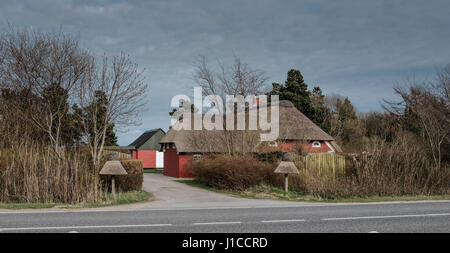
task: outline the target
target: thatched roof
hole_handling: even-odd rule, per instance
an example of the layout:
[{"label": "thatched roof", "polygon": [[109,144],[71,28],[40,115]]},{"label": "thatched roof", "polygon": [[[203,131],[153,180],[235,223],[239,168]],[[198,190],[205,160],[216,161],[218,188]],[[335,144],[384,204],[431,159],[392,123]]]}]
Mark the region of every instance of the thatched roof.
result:
[{"label": "thatched roof", "polygon": [[280,163],[274,172],[274,173],[289,174],[299,174],[299,172],[294,163],[290,161],[281,161]]},{"label": "thatched roof", "polygon": [[[244,149],[251,150],[257,146],[260,142],[260,133],[264,132],[257,130],[251,131],[233,130],[235,131],[206,130],[174,130],[174,126],[160,141],[161,144],[170,143],[175,143],[178,152],[189,152],[193,153],[214,152],[221,153],[226,152],[231,148],[238,152],[242,148],[243,141],[247,147]],[[294,106],[290,101],[279,101],[279,108],[279,140],[299,141],[324,140],[330,141],[334,140],[331,136],[327,134],[297,109]],[[270,106],[267,109],[268,119],[270,122]],[[227,143],[233,143],[235,147],[227,147]],[[248,124],[248,114],[246,117],[246,124]],[[181,120],[175,124],[182,124]],[[191,122],[192,126],[194,121],[192,118]],[[225,140],[235,140],[231,142]]]},{"label": "thatched roof", "polygon": [[330,141],[335,139],[329,135],[325,132],[302,113],[289,101],[285,100],[279,101],[280,115],[280,138],[286,140],[305,140],[310,141],[315,140],[319,141],[324,140]]},{"label": "thatched roof", "polygon": [[116,160],[112,161],[107,161],[101,170],[99,174],[102,175],[126,175],[128,174],[122,165],[120,161]]}]

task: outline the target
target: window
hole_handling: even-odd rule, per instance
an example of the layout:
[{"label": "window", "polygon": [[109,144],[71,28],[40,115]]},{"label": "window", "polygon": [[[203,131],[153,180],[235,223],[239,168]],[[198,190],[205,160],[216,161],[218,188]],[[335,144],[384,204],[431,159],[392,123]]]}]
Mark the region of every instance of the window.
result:
[{"label": "window", "polygon": [[267,144],[271,147],[277,147],[278,145],[279,144],[275,141],[272,141]]},{"label": "window", "polygon": [[201,158],[201,154],[194,154],[193,157],[194,162],[195,161],[199,161]]},{"label": "window", "polygon": [[320,148],[321,147],[321,143],[319,141],[315,141],[312,143],[312,147],[315,148]]}]

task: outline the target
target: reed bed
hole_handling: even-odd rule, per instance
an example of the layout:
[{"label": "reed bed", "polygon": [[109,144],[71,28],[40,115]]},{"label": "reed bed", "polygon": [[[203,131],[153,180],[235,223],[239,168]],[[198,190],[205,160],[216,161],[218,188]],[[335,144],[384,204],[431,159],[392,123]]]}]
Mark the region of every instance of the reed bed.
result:
[{"label": "reed bed", "polygon": [[25,142],[21,144],[16,144],[9,148],[5,149],[0,149],[0,202],[25,202],[29,203],[36,202],[70,203],[91,202],[99,201],[105,193],[102,189],[97,171],[92,166],[87,153],[76,149],[66,149],[61,151],[58,155],[48,146]]}]

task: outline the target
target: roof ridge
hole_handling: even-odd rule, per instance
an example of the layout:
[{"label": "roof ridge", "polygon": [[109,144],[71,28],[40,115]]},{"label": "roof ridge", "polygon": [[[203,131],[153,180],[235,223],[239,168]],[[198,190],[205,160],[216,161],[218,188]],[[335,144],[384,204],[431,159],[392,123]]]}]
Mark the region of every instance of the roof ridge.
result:
[{"label": "roof ridge", "polygon": [[162,128],[155,128],[153,129],[152,129],[144,131],[144,133],[151,132],[161,129]]},{"label": "roof ridge", "polygon": [[130,146],[134,146],[137,148],[138,148],[151,138],[160,130],[165,134],[165,131],[160,128],[156,128],[154,129],[148,130],[144,132],[136,139],[130,144],[128,145]]}]

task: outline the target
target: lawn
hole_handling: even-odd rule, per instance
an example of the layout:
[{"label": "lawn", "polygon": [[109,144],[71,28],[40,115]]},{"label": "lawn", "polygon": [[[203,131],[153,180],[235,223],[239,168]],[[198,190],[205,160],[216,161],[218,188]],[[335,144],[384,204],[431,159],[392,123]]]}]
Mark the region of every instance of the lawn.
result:
[{"label": "lawn", "polygon": [[221,190],[209,186],[204,183],[194,179],[195,180],[177,180],[177,182],[212,191],[226,194],[237,197],[253,199],[268,199],[286,201],[311,202],[352,202],[370,202],[393,201],[408,201],[431,200],[450,200],[450,195],[440,195],[396,196],[381,196],[359,197],[328,199],[319,198],[311,195],[306,195],[293,191],[285,193],[283,189],[276,187],[262,185],[253,187],[244,191]]},{"label": "lawn", "polygon": [[129,204],[147,201],[152,195],[144,190],[138,191],[120,192],[116,194],[116,199],[113,199],[113,195],[109,193],[99,202],[87,202],[74,204],[52,203],[15,203],[0,203],[0,209],[30,209],[57,208],[94,208],[101,207],[118,205]]},{"label": "lawn", "polygon": [[159,174],[163,174],[163,169],[144,169],[144,173],[152,173]]}]

